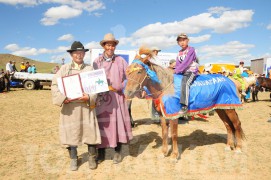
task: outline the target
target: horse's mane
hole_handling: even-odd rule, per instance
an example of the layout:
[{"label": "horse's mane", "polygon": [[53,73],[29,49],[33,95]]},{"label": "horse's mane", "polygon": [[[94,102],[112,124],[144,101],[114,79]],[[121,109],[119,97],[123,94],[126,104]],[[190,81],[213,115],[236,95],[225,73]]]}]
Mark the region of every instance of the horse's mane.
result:
[{"label": "horse's mane", "polygon": [[163,90],[167,90],[167,91],[173,87],[173,76],[172,72],[168,69],[163,67],[150,62],[149,63],[150,67],[155,71],[158,77],[161,82],[160,85]]}]

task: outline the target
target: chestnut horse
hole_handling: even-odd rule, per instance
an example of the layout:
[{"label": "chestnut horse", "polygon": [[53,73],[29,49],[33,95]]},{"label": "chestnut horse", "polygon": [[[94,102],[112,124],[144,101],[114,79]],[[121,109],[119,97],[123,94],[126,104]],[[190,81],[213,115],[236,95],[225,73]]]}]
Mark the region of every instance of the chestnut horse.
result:
[{"label": "chestnut horse", "polygon": [[[137,63],[132,63],[127,69],[126,74],[127,78],[127,82],[125,90],[125,94],[126,98],[133,98],[135,94],[142,90],[145,85],[151,93],[155,104],[155,101],[162,93],[167,94],[174,92],[173,81],[173,77],[172,73],[165,69],[160,66],[148,62],[148,67],[154,71],[157,75],[161,83],[153,83],[143,66]],[[224,150],[231,150],[235,149],[235,152],[241,153],[242,144],[242,140],[245,136],[241,127],[241,123],[235,110],[236,109],[216,109],[216,111],[223,122],[227,130],[227,144]],[[156,106],[156,110],[157,110],[159,114],[161,119],[162,135],[162,152],[165,156],[169,156],[168,139],[168,129],[169,131],[168,124],[170,125],[170,130],[172,141],[172,147],[173,147],[171,155],[175,160],[179,159],[179,153],[177,141],[178,135],[178,119],[172,119],[168,121],[164,118],[161,112],[160,106]],[[204,99],[201,100],[204,101]]]},{"label": "chestnut horse", "polygon": [[[256,87],[255,91],[262,91],[262,88],[266,88],[270,90],[271,90],[271,79],[263,77],[258,77],[256,83]],[[270,101],[271,99],[271,92],[270,94]]]}]

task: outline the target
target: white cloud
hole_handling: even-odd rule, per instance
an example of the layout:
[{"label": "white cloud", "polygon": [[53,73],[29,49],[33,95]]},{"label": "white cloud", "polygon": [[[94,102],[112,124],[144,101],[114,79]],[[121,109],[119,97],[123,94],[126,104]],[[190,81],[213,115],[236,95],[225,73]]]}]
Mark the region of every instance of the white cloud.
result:
[{"label": "white cloud", "polygon": [[36,0],[0,0],[0,4],[1,3],[12,5],[18,5],[29,6],[33,6],[38,5],[38,1]]},{"label": "white cloud", "polygon": [[87,0],[84,2],[83,2],[76,0],[41,0],[38,2],[43,3],[54,3],[56,4],[67,5],[76,9],[87,10],[85,11],[91,12],[102,9],[105,9],[105,7],[104,3],[100,0]]},{"label": "white cloud", "polygon": [[60,41],[73,41],[74,39],[74,38],[72,34],[64,34],[66,35],[63,35],[57,39]]},{"label": "white cloud", "polygon": [[66,5],[62,5],[64,6],[54,7],[53,7],[47,10],[44,15],[45,16],[42,20],[41,18],[41,23],[44,25],[54,25],[58,23],[59,19],[67,19],[75,17],[81,15],[82,12],[83,11],[78,9],[72,8]]},{"label": "white cloud", "polygon": [[212,7],[208,9],[208,13],[209,12],[213,14],[222,14],[223,12],[231,10],[231,8],[221,7]]},{"label": "white cloud", "polygon": [[99,13],[97,12],[92,14],[97,17],[101,17],[102,15],[102,13]]},{"label": "white cloud", "polygon": [[200,58],[201,59],[208,62],[216,62],[221,59],[227,59],[228,62],[230,60],[233,64],[234,62],[234,61],[238,63],[241,59],[248,60],[253,56],[249,53],[249,49],[253,48],[256,46],[252,44],[244,44],[238,41],[232,41],[222,45],[209,45],[203,46],[197,49],[198,54]]},{"label": "white cloud", "polygon": [[271,30],[271,25],[270,23],[267,27],[268,30]]},{"label": "white cloud", "polygon": [[16,44],[10,44],[8,45],[7,45],[3,48],[10,51],[15,51],[19,49],[19,46]]},{"label": "white cloud", "polygon": [[176,21],[163,24],[159,22],[145,26],[136,31],[133,35],[135,37],[144,37],[164,35],[170,35],[168,36],[176,35],[182,32],[186,33],[191,34],[199,33],[204,30],[212,30],[217,33],[227,33],[232,32],[238,29],[248,26],[248,23],[252,21],[252,17],[254,13],[252,10],[241,10],[237,11],[227,11],[223,12],[220,16],[216,17],[209,13],[203,13],[198,15],[192,16],[181,21]]},{"label": "white cloud", "polygon": [[65,51],[71,47],[60,46],[55,49],[40,48],[40,49],[35,48],[31,47],[20,47],[19,45],[15,44],[8,44],[10,45],[6,45],[4,49],[11,51],[11,55],[12,54],[20,56],[36,56],[42,54],[53,54],[67,52]]},{"label": "white cloud", "polygon": [[[101,10],[106,8],[104,3],[100,0],[87,0],[83,2],[76,0],[0,0],[0,3],[17,6],[17,5],[28,6],[37,6],[43,4],[57,4],[61,6],[56,7],[52,7],[47,10],[44,14],[44,16],[40,21],[42,25],[48,26],[57,24],[60,19],[67,19],[75,17],[81,15],[83,11],[87,11],[87,12],[91,13],[95,11]],[[102,13],[96,12],[92,15],[98,17],[102,16]]]},{"label": "white cloud", "polygon": [[142,44],[159,46],[161,48],[170,48],[176,45],[176,38],[178,34],[182,32],[187,33],[190,37],[190,43],[198,43],[207,41],[211,38],[211,34],[201,35],[193,38],[193,34],[198,34],[204,31],[209,30],[216,33],[229,33],[237,30],[238,29],[247,27],[252,20],[252,17],[254,13],[252,10],[238,10],[232,11],[228,8],[220,7],[209,8],[210,13],[203,13],[193,16],[187,18],[180,21],[169,22],[164,24],[160,22],[149,24],[141,28],[136,31],[129,37],[124,38],[125,42],[129,43],[133,46],[138,46]]},{"label": "white cloud", "polygon": [[87,49],[93,49],[102,48],[99,42],[92,41],[90,42],[83,46]]}]

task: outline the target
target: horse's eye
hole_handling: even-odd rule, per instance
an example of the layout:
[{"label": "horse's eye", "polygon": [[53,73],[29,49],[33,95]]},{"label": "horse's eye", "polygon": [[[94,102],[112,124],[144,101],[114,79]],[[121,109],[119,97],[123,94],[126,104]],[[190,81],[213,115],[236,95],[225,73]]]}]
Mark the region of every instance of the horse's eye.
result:
[{"label": "horse's eye", "polygon": [[140,71],[136,72],[139,74],[142,72]]}]

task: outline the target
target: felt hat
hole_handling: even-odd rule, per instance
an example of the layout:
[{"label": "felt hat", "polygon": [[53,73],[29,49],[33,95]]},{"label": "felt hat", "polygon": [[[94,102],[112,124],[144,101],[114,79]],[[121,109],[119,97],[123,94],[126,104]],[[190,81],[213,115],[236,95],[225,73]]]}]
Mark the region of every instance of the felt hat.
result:
[{"label": "felt hat", "polygon": [[74,41],[73,44],[72,44],[70,49],[68,50],[67,51],[67,52],[80,51],[85,51],[85,52],[89,51],[89,49],[85,49],[83,45],[80,41]]},{"label": "felt hat", "polygon": [[152,50],[152,51],[156,51],[160,52],[161,50],[161,49],[157,47],[153,47]]},{"label": "felt hat", "polygon": [[169,64],[172,64],[177,61],[175,59],[171,59],[169,62]]},{"label": "felt hat", "polygon": [[101,42],[100,40],[100,45],[103,47],[104,46],[106,42],[114,42],[117,46],[119,42],[119,41],[115,39],[114,35],[111,33],[109,33],[105,35],[103,40]]}]

